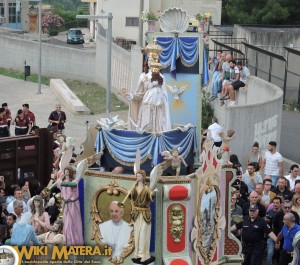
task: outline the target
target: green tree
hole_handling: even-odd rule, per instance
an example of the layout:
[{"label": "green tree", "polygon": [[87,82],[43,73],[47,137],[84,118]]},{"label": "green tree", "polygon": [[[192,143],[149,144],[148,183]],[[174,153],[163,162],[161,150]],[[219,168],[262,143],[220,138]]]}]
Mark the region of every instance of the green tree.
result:
[{"label": "green tree", "polygon": [[281,25],[286,24],[299,24],[300,19],[299,15],[300,11],[300,0],[254,0],[250,1],[246,0],[223,0],[222,24],[277,24]]}]

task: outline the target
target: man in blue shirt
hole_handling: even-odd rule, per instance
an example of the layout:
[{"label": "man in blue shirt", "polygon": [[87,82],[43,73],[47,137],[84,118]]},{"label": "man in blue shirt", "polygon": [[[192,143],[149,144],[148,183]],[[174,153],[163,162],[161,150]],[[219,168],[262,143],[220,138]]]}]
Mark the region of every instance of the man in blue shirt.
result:
[{"label": "man in blue shirt", "polygon": [[37,238],[34,230],[33,226],[29,224],[30,221],[32,217],[32,214],[28,212],[22,214],[21,219],[21,220],[13,225],[12,234],[12,236],[10,241],[10,245],[17,246],[25,246],[29,247],[31,244],[31,241],[33,245],[41,245],[41,244]]},{"label": "man in blue shirt", "polygon": [[295,235],[299,230],[300,232],[300,227],[299,225],[295,223],[295,216],[291,213],[286,213],[283,220],[284,224],[281,231],[277,237],[276,244],[276,248],[279,248],[280,243],[279,243],[282,238],[284,238],[283,248],[281,252],[279,263],[279,265],[288,265],[292,260],[293,245],[292,245]]}]

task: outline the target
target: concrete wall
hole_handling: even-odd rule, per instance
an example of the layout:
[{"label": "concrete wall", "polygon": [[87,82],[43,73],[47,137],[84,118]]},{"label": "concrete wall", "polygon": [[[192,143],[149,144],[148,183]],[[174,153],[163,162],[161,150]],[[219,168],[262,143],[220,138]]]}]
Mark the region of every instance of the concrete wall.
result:
[{"label": "concrete wall", "polygon": [[[120,88],[125,88],[129,91],[132,91],[136,85],[139,75],[143,72],[142,65],[142,54],[137,46],[130,52],[122,48],[115,44],[113,44],[112,49],[112,59],[111,88],[113,93],[117,94]],[[96,80],[101,86],[106,87],[107,59],[107,46],[106,39],[98,35],[97,38],[97,46],[96,51],[97,55],[96,60],[96,69],[98,69],[95,74],[96,74]]]},{"label": "concrete wall", "polygon": [[[58,78],[78,80],[97,83],[106,88],[107,58],[107,47],[105,38],[98,35],[96,51],[89,51],[42,43],[42,75]],[[38,42],[26,39],[22,39],[22,35],[3,32],[0,35],[0,67],[21,71],[24,71],[24,61],[31,66],[31,73],[38,73]],[[135,90],[138,79],[142,71],[142,57],[141,48],[137,46],[133,46],[131,52],[125,50],[117,45],[113,44],[112,49],[112,78],[111,83],[113,92],[117,94],[118,90],[124,87],[131,91]]]},{"label": "concrete wall", "polygon": [[283,46],[288,46],[292,45],[294,47],[300,47],[300,28],[290,28],[292,27],[286,28],[270,28],[254,27],[238,25],[234,25],[234,38],[246,38],[248,43],[256,46],[285,57],[286,56],[286,52]]},{"label": "concrete wall", "polygon": [[[96,81],[95,76],[95,51],[87,51],[42,43],[42,75],[65,79],[70,79],[94,82]],[[24,61],[26,60],[27,64],[31,66],[31,73],[38,73],[38,42],[36,41],[27,40],[9,36],[5,34],[1,34],[0,39],[0,67],[22,71],[24,70]]]},{"label": "concrete wall", "polygon": [[237,154],[243,166],[245,163],[246,155],[251,151],[251,147],[254,141],[258,141],[260,145],[260,150],[265,150],[268,142],[272,140],[280,143],[281,124],[282,112],[282,101],[283,93],[280,88],[257,77],[251,76],[248,82],[248,89],[245,93],[241,87],[237,94],[237,105],[233,107],[224,106],[220,107],[220,102],[215,100],[213,103],[213,107],[215,111],[215,116],[219,119],[219,123],[223,126],[225,130],[230,129],[234,129],[236,132],[236,137],[230,145],[232,154]]},{"label": "concrete wall", "polygon": [[[297,48],[300,48],[300,27],[290,28],[268,28],[234,25],[234,37],[241,38],[246,38],[247,42],[250,44],[278,55],[280,55],[287,59],[287,52],[284,46]],[[271,82],[282,88],[284,84],[283,80],[284,78],[285,62],[274,58],[272,61],[272,75]],[[262,78],[268,81],[268,77],[270,65],[270,56],[258,53],[258,66],[259,70],[257,76]],[[287,88],[286,99],[292,99],[298,96],[299,82],[299,78],[295,77],[295,75],[289,75],[287,79]],[[254,75],[254,67],[256,63],[256,51],[251,49],[247,49],[248,66]],[[288,66],[290,70],[296,73],[299,72],[299,60],[294,58],[298,56],[293,56],[292,61],[290,58]]]}]

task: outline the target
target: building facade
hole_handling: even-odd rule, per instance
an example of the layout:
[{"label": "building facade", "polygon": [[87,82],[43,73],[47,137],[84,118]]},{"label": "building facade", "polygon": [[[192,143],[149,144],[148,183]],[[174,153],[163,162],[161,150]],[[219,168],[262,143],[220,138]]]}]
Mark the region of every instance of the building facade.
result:
[{"label": "building facade", "polygon": [[[109,12],[111,12],[113,16],[113,39],[122,38],[129,40],[138,41],[140,12],[140,1],[134,0],[121,1],[117,0],[99,0],[95,3],[96,0],[81,0],[85,2],[91,2],[91,14],[101,15],[105,15]],[[155,11],[159,10],[162,14],[163,11],[173,7],[177,7],[187,11],[188,15],[192,17],[196,15],[196,13],[203,13],[210,12],[212,15],[212,23],[218,26],[221,22],[221,16],[222,0],[157,0],[153,1],[149,0],[144,0],[144,5],[143,10],[149,11],[150,10]],[[104,19],[100,19],[99,23],[101,24],[100,28],[107,28],[107,21]],[[147,32],[147,26],[144,22],[143,32]],[[156,23],[155,30],[159,32],[159,23]],[[91,34],[93,27],[91,24]]]},{"label": "building facade", "polygon": [[0,0],[0,8],[1,26],[9,28],[27,31],[29,27],[29,16],[28,18],[29,3],[28,1],[10,0]]}]

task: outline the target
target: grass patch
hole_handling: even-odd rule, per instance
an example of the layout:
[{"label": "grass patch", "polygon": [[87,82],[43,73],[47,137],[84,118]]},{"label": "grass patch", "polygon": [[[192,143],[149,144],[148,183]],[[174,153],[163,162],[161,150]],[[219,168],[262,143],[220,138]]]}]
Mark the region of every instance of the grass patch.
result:
[{"label": "grass patch", "polygon": [[[97,114],[106,112],[106,90],[98,85],[94,83],[89,83],[78,81],[68,80],[64,80],[69,87],[82,101],[91,111],[91,114]],[[120,100],[112,93],[111,95],[110,110],[112,112],[122,110],[127,110],[128,106]],[[24,79],[24,73],[10,69],[0,68],[0,75],[2,75],[18,79]],[[27,77],[27,81],[38,83],[38,75],[34,74]],[[42,76],[41,79],[41,83],[45,85],[50,85],[50,78]]]},{"label": "grass patch", "polygon": [[[6,76],[18,79],[23,79],[24,81],[24,73],[22,72],[17,71],[10,69],[0,68],[0,74]],[[34,82],[34,83],[38,83],[38,76],[37,74],[33,74],[33,75],[27,77],[27,81]],[[45,85],[49,85],[50,83],[50,78],[41,76],[41,83]]]},{"label": "grass patch", "polygon": [[285,101],[283,105],[283,110],[286,111],[293,111],[298,110],[300,106],[298,106],[298,99],[294,98],[295,99],[289,99],[285,100]]},{"label": "grass patch", "polygon": [[[64,80],[69,87],[83,102],[91,110],[91,114],[97,114],[106,112],[106,90],[98,85],[94,83],[87,83],[79,81]],[[120,100],[112,93],[111,95],[110,110],[112,112],[122,110],[127,110],[128,106]]]}]

